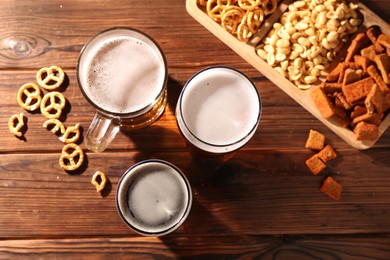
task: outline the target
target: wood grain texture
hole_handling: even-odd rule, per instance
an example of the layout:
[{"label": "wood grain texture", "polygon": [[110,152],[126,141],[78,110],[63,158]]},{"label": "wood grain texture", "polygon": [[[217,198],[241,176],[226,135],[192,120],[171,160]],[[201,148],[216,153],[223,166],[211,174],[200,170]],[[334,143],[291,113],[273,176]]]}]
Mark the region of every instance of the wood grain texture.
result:
[{"label": "wood grain texture", "polygon": [[[390,209],[390,131],[386,132],[371,150],[361,151],[352,148],[280,89],[197,22],[187,13],[184,0],[58,1],[17,1],[5,0],[0,3],[0,259],[18,258],[63,259],[75,258],[82,259],[208,258],[217,259],[255,258],[272,259],[389,259]],[[35,73],[39,68],[55,64],[63,67],[67,75],[66,85],[61,90],[68,102],[66,113],[62,119],[66,125],[80,123],[85,133],[95,112],[78,90],[75,67],[79,52],[87,40],[100,31],[114,26],[127,26],[139,29],[152,36],[160,45],[167,59],[169,76],[168,86],[169,100],[165,113],[154,125],[137,132],[121,131],[107,151],[98,155],[85,150],[83,139],[79,143],[86,153],[86,160],[81,169],[72,173],[64,172],[58,164],[62,144],[55,135],[43,128],[44,117],[39,113],[25,112],[28,126],[24,141],[14,137],[8,130],[7,122],[10,115],[24,111],[16,102],[16,93],[21,85],[35,80]],[[177,128],[174,112],[178,96],[187,79],[201,69],[213,65],[225,65],[241,70],[254,81],[262,97],[263,108],[260,126],[254,136],[233,160],[215,171],[194,162]],[[193,190],[194,202],[189,216],[182,226],[172,234],[161,238],[139,236],[124,225],[116,212],[115,199],[117,184],[123,173],[134,163],[151,158],[167,160],[178,166],[187,175]],[[315,152],[303,148],[310,128],[323,133],[338,155],[319,176],[313,176],[303,162]],[[319,191],[320,184],[329,174],[344,186],[341,201],[333,201]],[[97,193],[90,181],[95,170],[105,171],[110,184],[102,194]],[[390,10],[387,0],[368,0],[363,2],[387,22]]]},{"label": "wood grain texture", "polygon": [[[389,233],[388,216],[390,209],[388,201],[390,194],[390,176],[382,169],[390,169],[386,150],[378,150],[371,154],[364,155],[357,151],[340,152],[340,160],[331,164],[329,168],[318,176],[312,176],[303,161],[312,154],[305,150],[286,151],[270,150],[256,151],[240,151],[234,159],[216,171],[195,164],[187,152],[146,151],[142,152],[116,152],[100,154],[86,153],[86,162],[79,172],[69,174],[60,169],[58,164],[59,152],[46,155],[36,154],[3,155],[0,160],[1,169],[0,190],[0,204],[3,212],[0,225],[0,235],[7,237],[44,236],[98,235],[133,234],[121,222],[115,208],[115,197],[118,180],[128,167],[141,160],[152,158],[168,160],[182,169],[190,181],[193,191],[194,201],[190,215],[177,234],[243,234],[247,235],[266,234],[292,234]],[[338,202],[333,201],[319,191],[320,184],[329,174],[343,184],[342,200]],[[97,169],[105,172],[110,181],[110,185],[102,198],[90,183],[91,177]],[[358,171],[363,167],[358,161],[370,162],[370,173]],[[280,160],[283,164],[275,165],[275,160]]]},{"label": "wood grain texture", "polygon": [[249,259],[328,259],[379,259],[386,260],[390,256],[390,236],[361,237],[341,236],[333,236],[326,239],[315,236],[276,236],[272,237],[256,236],[218,236],[196,237],[186,236],[178,237],[170,235],[163,238],[114,237],[106,238],[81,238],[50,240],[46,239],[36,240],[20,240],[0,241],[0,252],[4,258],[10,258],[37,257],[41,259],[62,259],[74,257],[78,259],[105,258],[126,259],[145,259],[168,258],[223,259],[236,259],[240,258]]}]

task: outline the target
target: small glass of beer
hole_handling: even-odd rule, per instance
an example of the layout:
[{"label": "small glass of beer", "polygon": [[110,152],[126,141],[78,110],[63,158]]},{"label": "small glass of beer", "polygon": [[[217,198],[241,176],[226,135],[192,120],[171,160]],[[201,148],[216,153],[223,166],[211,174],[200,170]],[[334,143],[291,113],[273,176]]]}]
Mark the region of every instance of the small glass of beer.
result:
[{"label": "small glass of beer", "polygon": [[127,129],[137,129],[151,124],[163,113],[167,100],[167,65],[165,57],[160,47],[151,37],[140,31],[130,28],[120,28],[107,29],[93,37],[82,49],[78,59],[77,68],[77,78],[80,89],[87,101],[95,107],[97,111],[86,134],[86,147],[95,152],[103,152],[114,138],[121,126]]},{"label": "small glass of beer", "polygon": [[160,236],[168,234],[176,230],[186,219],[190,211],[192,204],[192,193],[190,185],[187,178],[177,167],[170,163],[162,160],[153,159],[144,161],[138,163],[128,169],[119,181],[116,196],[117,209],[120,216],[124,223],[137,233],[146,236]]},{"label": "small glass of beer", "polygon": [[254,83],[245,75],[241,72],[232,68],[221,66],[217,66],[204,69],[191,77],[186,83],[181,92],[176,108],[176,117],[178,126],[187,143],[190,150],[196,159],[202,159],[206,161],[224,162],[232,157],[238,149],[245,145],[255,133],[260,121],[261,113],[262,109],[260,96]]}]

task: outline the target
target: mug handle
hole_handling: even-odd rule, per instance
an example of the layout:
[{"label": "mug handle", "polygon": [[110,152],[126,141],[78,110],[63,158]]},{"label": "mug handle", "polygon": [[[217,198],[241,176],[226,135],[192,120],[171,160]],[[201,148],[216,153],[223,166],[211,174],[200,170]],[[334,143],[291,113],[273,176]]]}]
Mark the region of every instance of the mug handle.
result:
[{"label": "mug handle", "polygon": [[119,118],[114,117],[110,117],[101,113],[97,112],[96,113],[92,121],[86,134],[86,147],[90,150],[94,152],[103,152],[113,140],[119,131],[121,124]]}]

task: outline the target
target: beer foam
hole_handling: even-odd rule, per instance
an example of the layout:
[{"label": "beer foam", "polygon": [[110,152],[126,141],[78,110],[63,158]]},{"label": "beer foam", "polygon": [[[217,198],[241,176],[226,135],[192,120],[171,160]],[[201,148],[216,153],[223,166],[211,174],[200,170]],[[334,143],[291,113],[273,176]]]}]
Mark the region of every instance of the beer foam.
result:
[{"label": "beer foam", "polygon": [[[223,67],[217,67],[215,68],[207,69],[193,77],[186,85],[180,97],[178,106],[181,111],[178,111],[180,117],[179,122],[180,129],[190,142],[202,149],[211,152],[225,152],[237,148],[235,144],[229,148],[228,146],[243,141],[247,141],[255,131],[258,123],[261,111],[261,106],[258,93],[250,80],[237,71]],[[217,146],[227,146],[222,149]]]},{"label": "beer foam", "polygon": [[165,67],[163,59],[158,51],[142,40],[126,35],[121,35],[102,39],[85,51],[85,57],[79,69],[79,78],[82,86],[89,99],[98,106],[107,111],[115,113],[132,113],[140,110],[146,107],[157,99],[164,85],[165,75]]},{"label": "beer foam", "polygon": [[175,170],[164,164],[151,162],[137,167],[130,172],[131,183],[128,188],[127,195],[127,199],[129,214],[126,218],[132,226],[139,230],[151,233],[156,233],[164,231],[180,223],[187,210],[190,201],[187,185],[180,174]]}]

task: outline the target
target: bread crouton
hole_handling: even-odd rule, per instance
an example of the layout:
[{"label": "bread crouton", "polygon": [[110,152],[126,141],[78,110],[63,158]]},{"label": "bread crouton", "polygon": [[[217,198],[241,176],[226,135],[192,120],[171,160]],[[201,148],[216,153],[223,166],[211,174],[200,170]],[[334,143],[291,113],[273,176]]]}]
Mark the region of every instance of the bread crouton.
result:
[{"label": "bread crouton", "polygon": [[378,128],[375,124],[371,124],[364,122],[359,122],[354,129],[355,136],[357,140],[365,141],[363,140],[371,141],[375,141],[378,137],[379,133]]},{"label": "bread crouton", "polygon": [[314,175],[318,175],[322,170],[326,168],[326,166],[324,162],[319,158],[317,154],[314,154],[313,156],[306,160],[306,162],[305,162],[307,166],[312,173]]},{"label": "bread crouton", "polygon": [[381,76],[378,71],[374,65],[372,65],[368,67],[367,72],[374,80],[379,87],[383,94],[385,95],[390,92],[390,90],[389,88],[383,80]]},{"label": "bread crouton", "polygon": [[354,61],[358,66],[362,68],[364,72],[367,72],[367,68],[374,63],[370,60],[360,55],[355,55],[354,57]]},{"label": "bread crouton", "polygon": [[357,117],[367,113],[367,108],[364,106],[357,105],[357,107],[356,105],[350,115],[350,118],[353,119]]},{"label": "bread crouton", "polygon": [[343,85],[348,84],[361,80],[363,72],[361,69],[350,69],[350,68],[345,70],[343,81],[342,83]]},{"label": "bread crouton", "polygon": [[334,123],[343,127],[343,128],[347,128],[350,124],[351,121],[350,120],[347,116],[343,117],[341,117],[336,115],[334,116],[330,119]]},{"label": "bread crouton", "polygon": [[352,104],[348,102],[343,94],[344,93],[337,93],[335,97],[335,104],[338,106],[342,107],[347,110],[350,110],[353,106]]},{"label": "bread crouton", "polygon": [[349,103],[354,103],[359,100],[365,98],[371,89],[375,82],[372,77],[368,77],[350,84],[344,85],[342,87],[342,91],[346,99]]},{"label": "bread crouton", "polygon": [[374,46],[376,53],[380,53],[384,52],[385,48],[385,47],[380,44],[377,40],[378,37],[380,36],[381,32],[380,28],[376,26],[373,26],[368,29],[367,28],[366,34],[367,36],[370,40]]},{"label": "bread crouton", "polygon": [[336,115],[336,106],[329,99],[325,93],[322,88],[316,88],[312,90],[310,94],[315,104],[323,118],[328,119],[335,115]]},{"label": "bread crouton", "polygon": [[338,83],[343,83],[346,71],[348,70],[349,72],[352,68],[352,70],[356,70],[359,69],[359,66],[355,63],[351,61],[352,62],[345,62],[342,64],[339,76]]},{"label": "bread crouton", "polygon": [[365,104],[369,114],[371,114],[375,112],[375,111],[379,113],[377,114],[382,114],[384,105],[383,106],[384,100],[384,96],[377,84],[374,84],[372,88],[368,94],[365,100]]},{"label": "bread crouton", "polygon": [[386,54],[379,54],[374,57],[374,60],[380,72],[384,82],[387,84],[390,84],[390,79],[388,73],[389,75],[390,69],[390,57]]},{"label": "bread crouton", "polygon": [[389,49],[390,49],[390,36],[384,35],[386,34],[381,34],[377,39],[378,42],[385,47]]},{"label": "bread crouton", "polygon": [[381,121],[382,114],[379,114],[375,112],[371,114],[367,113],[359,116],[353,119],[351,123],[352,127],[356,126],[357,124],[361,122],[365,122],[371,124],[378,125],[382,122]]},{"label": "bread crouton", "polygon": [[384,98],[383,110],[385,111],[390,108],[390,92],[386,94]]},{"label": "bread crouton", "polygon": [[320,87],[325,93],[326,94],[332,94],[336,92],[341,92],[341,90],[342,84],[336,82],[336,83],[323,82],[320,86]]},{"label": "bread crouton", "polygon": [[343,65],[343,63],[338,63],[338,65],[328,74],[326,78],[326,82],[337,82],[339,78],[341,71],[341,69]]},{"label": "bread crouton", "polygon": [[321,193],[322,192],[331,198],[335,200],[340,200],[341,196],[342,189],[342,185],[331,177],[332,176],[328,176],[324,181],[320,189]]},{"label": "bread crouton", "polygon": [[360,33],[356,35],[356,36],[352,41],[350,45],[347,50],[347,55],[345,59],[346,63],[347,62],[353,61],[353,56],[360,52],[362,49],[370,44],[370,41],[368,37],[367,37],[365,33]]},{"label": "bread crouton", "polygon": [[377,56],[377,53],[376,53],[374,45],[371,45],[361,50],[360,54],[361,56],[366,58],[370,60],[373,60],[376,54]]},{"label": "bread crouton", "polygon": [[329,144],[325,146],[321,151],[317,153],[318,157],[325,163],[336,158],[337,156],[337,155],[334,151],[332,147]]},{"label": "bread crouton", "polygon": [[306,142],[305,147],[306,148],[314,150],[319,150],[323,149],[325,142],[325,136],[319,132],[314,130],[310,129],[308,137]]}]

